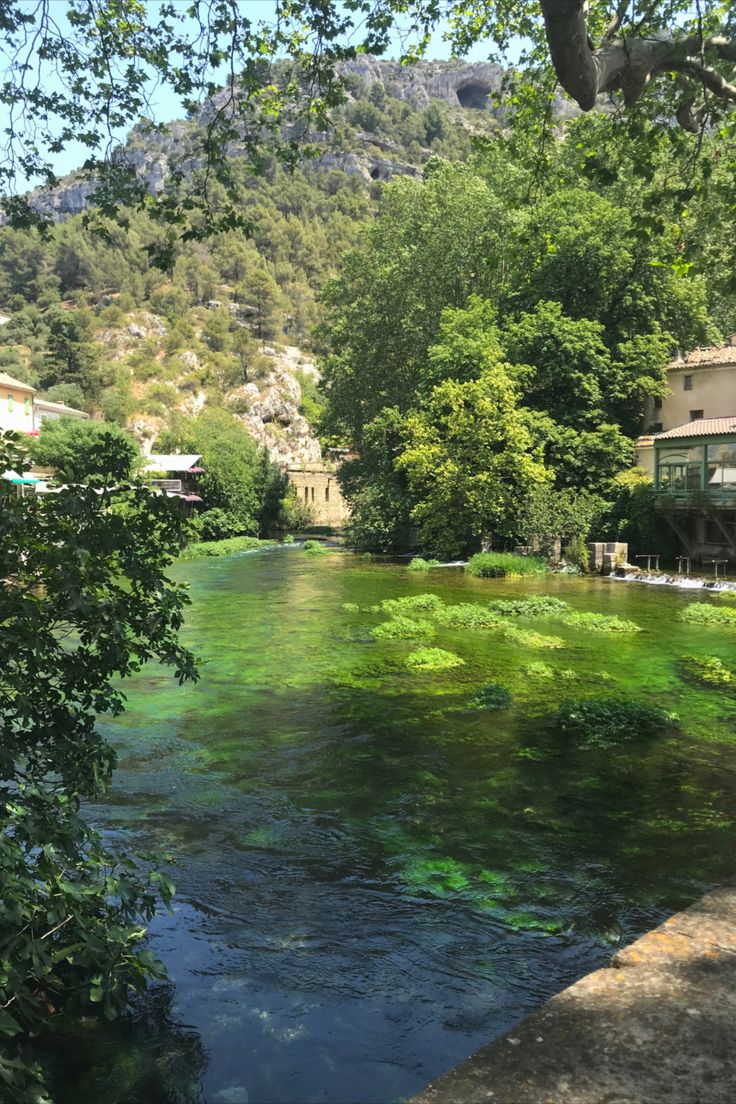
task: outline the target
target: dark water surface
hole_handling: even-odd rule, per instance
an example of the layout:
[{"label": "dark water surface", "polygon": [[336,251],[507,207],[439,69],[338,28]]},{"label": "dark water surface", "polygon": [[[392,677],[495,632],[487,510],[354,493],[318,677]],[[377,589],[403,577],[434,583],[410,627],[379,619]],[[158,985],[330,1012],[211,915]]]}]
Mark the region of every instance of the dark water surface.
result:
[{"label": "dark water surface", "polygon": [[[310,559],[297,548],[178,565],[176,574],[192,583],[185,641],[205,660],[199,685],[181,688],[153,668],[131,686],[127,714],[106,728],[121,760],[111,799],[93,818],[130,846],[168,849],[178,857],[176,912],[154,922],[152,944],[176,984],[159,988],[130,1021],[108,1027],[85,1022],[67,1053],[58,1100],[107,1104],[205,1101],[209,1104],[362,1104],[399,1101],[584,973],[607,962],[613,951],[736,870],[736,696],[692,687],[681,679],[676,661],[689,653],[736,661],[736,633],[678,623],[675,613],[693,594],[599,580],[472,581],[455,568],[420,576],[341,553]],[[413,646],[401,641],[371,642],[369,631],[382,617],[341,608],[429,590],[451,603],[536,593],[556,594],[578,607],[637,620],[645,631],[629,636],[587,632],[544,621],[514,623],[564,638],[565,650],[545,650],[502,641],[497,632],[439,629],[434,644],[458,653],[466,664],[449,672],[410,674],[398,662]],[[566,696],[635,696],[679,713],[684,733],[613,750],[580,751],[553,733],[548,716]],[[491,679],[505,684],[515,696],[512,708],[498,713],[467,710],[469,695]]]}]

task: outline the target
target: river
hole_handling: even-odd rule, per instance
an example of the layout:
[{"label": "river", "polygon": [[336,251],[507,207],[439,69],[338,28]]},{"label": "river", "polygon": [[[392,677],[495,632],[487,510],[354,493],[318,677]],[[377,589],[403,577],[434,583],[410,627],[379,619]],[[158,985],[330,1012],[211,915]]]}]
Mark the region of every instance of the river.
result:
[{"label": "river", "polygon": [[[110,800],[89,814],[123,845],[171,851],[177,894],[174,914],[155,919],[150,942],[171,975],[129,1017],[111,1026],[85,1019],[59,1050],[56,1100],[77,1104],[192,1104],[385,1104],[403,1099],[581,975],[605,963],[613,951],[736,870],[736,696],[693,687],[682,679],[677,662],[688,653],[736,660],[734,632],[679,623],[675,614],[693,595],[596,579],[472,580],[453,567],[415,576],[404,567],[337,552],[311,558],[295,547],[176,565],[176,575],[192,586],[184,640],[203,659],[200,683],[179,688],[162,669],[151,668],[130,684],[127,713],[104,726],[120,757]],[[465,665],[445,672],[410,673],[398,662],[413,646],[405,641],[373,641],[369,629],[382,619],[367,608],[385,599],[428,590],[450,603],[548,592],[579,609],[619,614],[640,624],[640,634],[600,634],[542,621],[515,623],[564,638],[562,651],[522,646],[487,630],[439,629],[433,644],[457,653]],[[678,712],[683,732],[604,751],[573,748],[554,732],[548,717],[565,697],[633,696]],[[469,695],[492,679],[513,693],[512,707],[496,712],[468,710]]]}]

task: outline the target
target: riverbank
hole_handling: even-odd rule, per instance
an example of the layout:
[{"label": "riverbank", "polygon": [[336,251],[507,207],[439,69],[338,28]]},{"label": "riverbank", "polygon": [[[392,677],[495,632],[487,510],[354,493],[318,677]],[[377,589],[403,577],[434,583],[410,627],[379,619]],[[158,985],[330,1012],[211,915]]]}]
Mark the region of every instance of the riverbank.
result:
[{"label": "riverbank", "polygon": [[611,966],[591,973],[555,997],[508,1032],[429,1085],[410,1104],[513,1104],[599,1104],[604,1101],[662,1104],[729,1104],[736,1096],[736,880],[715,890],[613,956]]}]

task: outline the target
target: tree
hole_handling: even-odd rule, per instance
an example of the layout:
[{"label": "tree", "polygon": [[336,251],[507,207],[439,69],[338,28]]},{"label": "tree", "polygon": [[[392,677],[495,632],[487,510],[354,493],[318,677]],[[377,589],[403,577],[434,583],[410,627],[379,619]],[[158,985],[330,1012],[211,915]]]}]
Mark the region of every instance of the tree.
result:
[{"label": "tree", "polygon": [[[325,131],[329,112],[345,95],[339,65],[361,53],[385,54],[400,31],[405,62],[424,54],[441,20],[453,52],[460,57],[479,42],[486,42],[494,59],[505,59],[511,44],[523,43],[510,80],[527,86],[510,99],[511,115],[522,122],[532,103],[535,126],[543,126],[559,82],[582,111],[591,111],[602,94],[619,99],[636,124],[637,112],[661,119],[675,116],[683,130],[699,136],[736,103],[734,18],[720,0],[669,0],[541,0],[533,5],[511,0],[449,0],[444,4],[414,0],[377,0],[369,5],[353,0],[295,0],[279,6],[273,23],[252,18],[251,6],[220,0],[185,7],[163,2],[157,12],[136,0],[69,0],[67,18],[58,20],[45,0],[30,8],[23,0],[5,0],[2,11],[8,74],[0,96],[10,112],[1,182],[11,188],[18,173],[48,186],[56,183],[52,156],[75,139],[90,151],[84,173],[95,180],[95,201],[100,216],[120,216],[121,204],[146,208],[164,228],[159,242],[151,243],[151,255],[166,268],[172,263],[177,236],[186,242],[248,225],[230,155],[237,148],[257,170],[267,153],[293,165],[312,129]],[[121,153],[109,136],[151,113],[150,93],[160,84],[177,94],[190,118],[203,111],[207,124],[194,158],[201,169],[191,170],[192,150],[184,143],[168,187],[152,196],[138,164],[136,144]],[[44,218],[16,196],[5,205],[16,226],[43,224]],[[627,142],[637,144],[636,125],[627,132]],[[141,132],[155,128],[146,120]],[[536,99],[524,93],[536,88]]]},{"label": "tree", "polygon": [[[159,900],[169,903],[173,886],[137,856],[112,851],[79,813],[81,800],[99,800],[108,789],[116,756],[95,726],[96,715],[121,712],[125,698],[119,683],[151,659],[172,666],[180,682],[196,677],[193,657],[177,641],[187,597],[184,588],[167,580],[165,570],[184,542],[186,523],[176,503],[124,479],[130,460],[124,447],[115,454],[111,444],[108,467],[117,480],[116,486],[74,486],[49,495],[18,497],[10,484],[0,482],[0,622],[4,626],[0,646],[0,971],[0,1033],[5,1045],[0,1061],[0,1081],[9,1099],[32,1102],[43,1099],[40,1069],[29,1062],[28,1041],[47,1028],[59,1012],[100,1010],[110,1018],[149,977],[160,977],[163,970],[143,944],[144,923],[152,918]],[[14,435],[0,435],[0,466],[23,470],[28,458]]]},{"label": "tree", "polygon": [[479,550],[483,542],[493,537],[508,538],[517,531],[519,510],[525,497],[535,488],[552,480],[541,461],[541,449],[536,445],[516,405],[517,392],[502,365],[485,368],[480,377],[465,383],[449,380],[436,386],[423,409],[406,417],[406,445],[396,462],[397,468],[405,472],[415,503],[410,514],[419,527],[422,547],[447,558]]},{"label": "tree", "polygon": [[33,461],[36,465],[53,467],[59,481],[70,483],[108,483],[112,486],[116,480],[129,480],[140,462],[140,452],[133,438],[117,425],[69,416],[45,422],[39,436],[32,446]]}]

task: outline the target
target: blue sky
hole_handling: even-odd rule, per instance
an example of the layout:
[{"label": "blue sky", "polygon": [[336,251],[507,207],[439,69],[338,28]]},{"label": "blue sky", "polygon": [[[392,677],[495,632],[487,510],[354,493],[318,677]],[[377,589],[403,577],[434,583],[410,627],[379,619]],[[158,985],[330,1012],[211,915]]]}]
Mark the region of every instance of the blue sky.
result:
[{"label": "blue sky", "polygon": [[[158,87],[152,97],[152,104],[155,122],[166,122],[183,115],[181,104],[173,92],[168,87]],[[79,144],[72,143],[52,159],[57,175],[64,175],[80,165],[90,151]],[[240,0],[240,5],[253,21],[272,21],[275,11],[274,0]],[[443,40],[443,29],[440,24],[432,40],[427,56],[429,60],[446,59],[450,56],[449,46]],[[488,55],[488,47],[479,44],[465,59],[473,61],[486,60]],[[66,0],[53,0],[54,18],[63,26],[63,10],[66,6]],[[151,18],[155,19],[159,9],[159,0],[148,0],[147,5],[151,12]],[[399,40],[397,35],[395,49],[384,56],[398,56],[400,52]],[[174,0],[177,6],[186,9],[191,0]],[[28,186],[27,181],[17,180],[16,186],[19,191]],[[0,127],[5,127],[4,115],[5,108],[0,107]],[[32,11],[36,7],[35,0],[27,0],[27,8]],[[52,88],[56,79],[49,75],[47,79]],[[125,135],[122,131],[117,137],[122,140]]]}]

